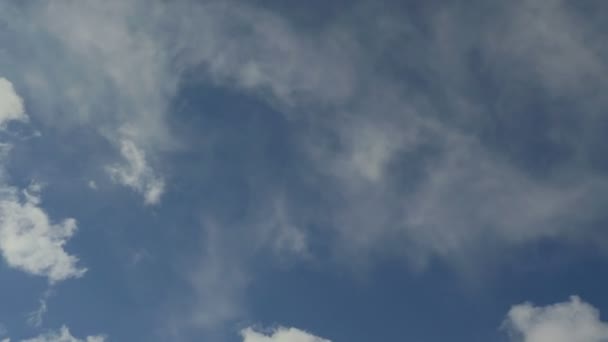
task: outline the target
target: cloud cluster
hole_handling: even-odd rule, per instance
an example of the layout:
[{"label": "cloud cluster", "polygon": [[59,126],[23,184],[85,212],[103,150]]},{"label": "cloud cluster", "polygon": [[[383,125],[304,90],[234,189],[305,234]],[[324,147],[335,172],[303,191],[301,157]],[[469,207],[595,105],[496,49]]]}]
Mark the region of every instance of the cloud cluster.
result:
[{"label": "cloud cluster", "polygon": [[332,341],[311,334],[296,328],[290,328],[280,327],[275,329],[268,334],[261,332],[259,332],[250,327],[242,330],[241,335],[243,339],[243,342],[330,342]]},{"label": "cloud cluster", "polygon": [[[374,5],[355,5],[344,10],[339,18],[312,32],[300,29],[275,12],[236,3],[190,5],[175,29],[180,62],[200,73],[204,82],[239,90],[264,100],[288,119],[297,146],[295,150],[306,169],[307,183],[321,200],[317,203],[303,202],[299,191],[289,189],[263,199],[271,204],[279,196],[285,205],[277,223],[284,233],[290,231],[286,222],[298,221],[297,234],[288,234],[297,247],[308,240],[313,226],[324,228],[330,251],[346,263],[368,262],[378,255],[403,258],[418,267],[438,258],[446,262],[468,266],[477,262],[473,256],[482,254],[487,262],[503,251],[548,239],[595,243],[593,222],[603,215],[608,198],[608,176],[591,166],[593,147],[585,142],[602,139],[592,128],[597,118],[596,110],[589,110],[588,100],[600,104],[583,79],[592,78],[592,83],[604,87],[600,76],[606,65],[599,59],[601,38],[560,0],[541,5],[522,0],[515,7],[508,0],[470,10],[470,5],[449,4],[424,14],[425,29],[421,29],[405,15],[394,15]],[[231,254],[234,268],[242,271],[246,262],[230,246],[224,253]],[[287,216],[310,204],[316,214],[296,220]],[[252,219],[246,226],[264,236],[265,230]],[[568,102],[569,113],[555,107],[556,97]],[[221,293],[238,297],[244,286]],[[182,7],[174,6],[167,16],[184,13]],[[264,248],[273,249],[282,242],[268,242]],[[521,6],[538,15],[518,13]],[[217,230],[230,240],[230,229]],[[206,279],[211,275],[201,267],[200,277]],[[564,86],[566,78],[576,80]]]},{"label": "cloud cluster", "polygon": [[[0,250],[4,259],[9,266],[34,275],[45,276],[52,283],[74,277],[81,277],[87,270],[77,265],[78,259],[74,256],[68,254],[63,248],[65,244],[75,232],[77,227],[75,219],[69,218],[57,223],[53,222],[41,207],[40,185],[34,183],[27,189],[20,191],[16,188],[8,184],[4,171],[10,149],[10,145],[6,143],[3,147],[3,155],[0,161],[0,220]],[[22,100],[15,92],[10,82],[5,79],[0,79],[0,98],[12,100],[13,106],[5,108],[2,114],[2,120],[23,120],[27,117],[23,110]]]},{"label": "cloud cluster", "polygon": [[[352,5],[331,22],[315,30],[302,30],[276,12],[237,2],[57,1],[20,5],[0,4],[2,18],[6,41],[20,42],[16,49],[29,58],[0,55],[0,68],[23,71],[19,85],[31,95],[36,110],[37,119],[49,127],[67,130],[83,126],[97,128],[125,161],[101,165],[114,181],[141,194],[146,204],[158,204],[167,185],[154,163],[177,144],[168,126],[170,102],[178,91],[181,77],[236,90],[264,101],[284,115],[295,145],[294,152],[306,172],[306,183],[319,198],[318,203],[303,202],[301,193],[279,182],[268,186],[282,189],[256,200],[271,208],[264,219],[249,215],[233,230],[234,222],[213,230],[202,245],[204,251],[185,278],[192,279],[196,305],[203,303],[207,306],[192,317],[203,327],[233,318],[248,279],[247,263],[260,249],[303,257],[310,253],[310,226],[323,227],[328,248],[349,262],[389,253],[423,265],[436,256],[450,262],[469,259],[471,251],[523,245],[545,239],[589,238],[594,233],[590,223],[603,214],[608,198],[608,176],[595,162],[604,132],[596,132],[599,114],[607,108],[598,95],[606,87],[603,37],[559,0],[543,1],[500,1],[471,10],[470,5],[444,5],[418,21],[373,5]],[[56,281],[81,275],[84,271],[62,247],[77,229],[74,219],[54,223],[41,208],[38,194],[5,186],[1,212],[2,251],[9,265]],[[0,80],[0,124],[26,119],[21,101],[7,80]],[[306,205],[312,205],[310,217],[289,217]],[[249,330],[250,338],[275,338],[264,336]],[[250,174],[271,173],[266,168]]]},{"label": "cloud cluster", "polygon": [[529,303],[520,304],[512,307],[503,326],[511,333],[512,341],[531,342],[602,342],[608,340],[608,323],[601,321],[599,311],[589,304],[582,301],[579,297],[573,296],[569,301],[542,307],[535,306]]}]

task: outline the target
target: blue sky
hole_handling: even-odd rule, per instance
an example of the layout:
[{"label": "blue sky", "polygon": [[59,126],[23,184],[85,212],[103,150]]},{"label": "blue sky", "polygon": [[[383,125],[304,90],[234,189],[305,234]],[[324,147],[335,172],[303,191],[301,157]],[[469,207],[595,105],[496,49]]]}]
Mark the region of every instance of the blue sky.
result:
[{"label": "blue sky", "polygon": [[339,1],[327,2],[239,1],[12,1],[0,0],[0,342],[212,341],[217,342],[334,342],[395,341],[418,342],[600,342],[608,340],[607,251],[608,160],[606,156],[608,46],[605,42],[607,4],[597,1]]}]

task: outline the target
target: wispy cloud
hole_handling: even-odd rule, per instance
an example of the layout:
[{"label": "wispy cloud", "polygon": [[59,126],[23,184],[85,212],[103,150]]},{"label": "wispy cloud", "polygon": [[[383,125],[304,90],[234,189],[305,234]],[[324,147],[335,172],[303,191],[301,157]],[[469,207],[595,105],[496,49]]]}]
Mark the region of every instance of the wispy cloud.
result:
[{"label": "wispy cloud", "polygon": [[108,166],[107,170],[115,182],[129,187],[143,195],[145,204],[158,204],[164,191],[165,184],[163,179],[156,175],[154,170],[149,166],[144,153],[130,140],[122,140],[120,149],[121,153],[125,160],[125,164],[120,164]]}]

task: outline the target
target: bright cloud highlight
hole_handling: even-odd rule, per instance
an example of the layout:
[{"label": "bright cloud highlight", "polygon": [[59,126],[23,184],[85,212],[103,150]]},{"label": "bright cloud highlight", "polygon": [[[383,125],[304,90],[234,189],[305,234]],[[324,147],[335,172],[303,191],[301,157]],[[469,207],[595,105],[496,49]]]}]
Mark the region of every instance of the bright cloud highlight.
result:
[{"label": "bright cloud highlight", "polygon": [[252,327],[241,330],[241,335],[243,338],[243,342],[330,342],[332,341],[311,334],[293,327],[291,328],[280,327],[276,329],[270,334],[268,335],[264,333],[255,331]]},{"label": "bright cloud highlight", "polygon": [[508,314],[504,325],[512,335],[512,341],[533,342],[601,342],[608,341],[608,324],[600,320],[599,311],[589,304],[582,301],[579,297],[573,296],[569,301],[543,307],[539,307],[529,303],[520,304],[512,307]]}]

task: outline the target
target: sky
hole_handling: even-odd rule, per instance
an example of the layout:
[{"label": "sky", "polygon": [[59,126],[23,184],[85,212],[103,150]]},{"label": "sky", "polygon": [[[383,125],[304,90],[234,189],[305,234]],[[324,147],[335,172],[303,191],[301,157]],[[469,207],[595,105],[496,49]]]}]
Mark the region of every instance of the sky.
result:
[{"label": "sky", "polygon": [[606,42],[608,3],[594,0],[350,1],[208,0],[59,0],[0,1],[0,342],[355,342],[378,341],[435,342],[608,342],[608,230],[607,100],[608,46]]}]

